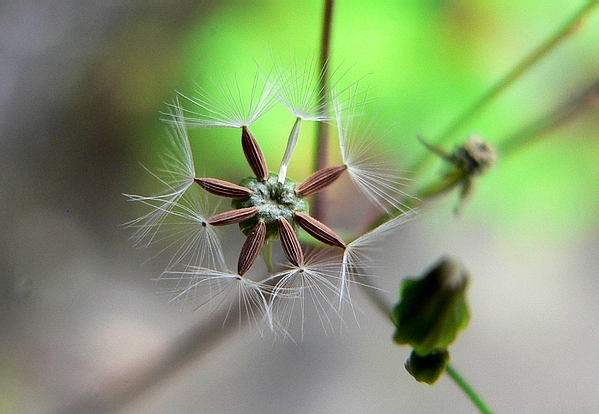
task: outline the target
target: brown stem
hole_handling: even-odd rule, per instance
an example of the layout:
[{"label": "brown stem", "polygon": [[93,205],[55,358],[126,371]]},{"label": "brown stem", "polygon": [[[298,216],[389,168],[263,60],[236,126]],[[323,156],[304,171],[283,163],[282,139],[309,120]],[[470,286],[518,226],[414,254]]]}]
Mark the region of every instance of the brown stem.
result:
[{"label": "brown stem", "polygon": [[244,126],[242,129],[242,148],[247,161],[257,178],[261,181],[266,181],[269,175],[268,168],[263,154],[258,143],[248,128]]},{"label": "brown stem", "polygon": [[[330,50],[334,0],[325,0],[320,52],[320,62],[321,75],[319,79],[319,102],[325,102],[329,93],[329,73],[328,68],[330,56]],[[317,138],[315,162],[314,171],[317,171],[325,167],[328,159],[328,124],[320,121],[317,125]],[[326,194],[324,191],[314,196],[311,208],[311,214],[319,220],[325,220],[323,207]],[[321,111],[325,112],[328,109],[322,106]]]},{"label": "brown stem", "polygon": [[245,187],[231,183],[230,182],[214,178],[195,178],[194,181],[205,190],[212,194],[223,197],[232,198],[243,198],[250,197],[254,192]]},{"label": "brown stem", "polygon": [[293,228],[289,222],[284,218],[280,218],[278,224],[279,235],[282,247],[285,254],[289,261],[296,267],[303,266],[303,253],[301,245]]},{"label": "brown stem", "polygon": [[213,226],[221,226],[239,223],[243,221],[247,220],[255,216],[259,210],[258,207],[253,206],[253,207],[242,208],[229,211],[217,214],[211,217],[208,221],[209,224]]},{"label": "brown stem", "polygon": [[124,372],[116,373],[99,385],[94,387],[94,391],[83,395],[77,399],[52,411],[57,414],[69,414],[92,413],[97,414],[114,412],[146,393],[152,388],[162,383],[187,366],[191,361],[201,358],[207,358],[210,352],[216,348],[229,336],[238,330],[240,323],[247,322],[247,317],[240,320],[239,308],[227,308],[217,315],[213,316],[207,324],[199,324],[190,330],[175,338],[163,347],[160,353],[154,357],[145,360],[145,364]]},{"label": "brown stem", "polygon": [[266,225],[263,220],[259,220],[246,239],[243,245],[239,256],[238,265],[238,274],[242,276],[244,274],[251,268],[258,256],[264,244],[266,232]]},{"label": "brown stem", "polygon": [[310,235],[323,243],[333,246],[339,247],[344,249],[346,246],[342,239],[331,229],[319,221],[307,214],[300,212],[296,212],[294,215],[295,222]]},{"label": "brown stem", "polygon": [[344,164],[343,166],[339,166],[323,168],[314,173],[295,188],[295,192],[298,196],[305,197],[315,194],[333,183],[347,168]]}]

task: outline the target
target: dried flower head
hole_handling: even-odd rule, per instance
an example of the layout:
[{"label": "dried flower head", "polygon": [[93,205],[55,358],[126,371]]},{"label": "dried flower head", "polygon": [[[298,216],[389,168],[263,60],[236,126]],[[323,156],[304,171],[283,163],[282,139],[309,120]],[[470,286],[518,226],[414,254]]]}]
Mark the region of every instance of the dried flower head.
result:
[{"label": "dried flower head", "polygon": [[[209,302],[221,303],[230,293],[236,294],[238,308],[269,329],[287,337],[294,309],[300,309],[302,322],[306,301],[314,304],[324,329],[331,329],[333,317],[341,317],[344,303],[351,304],[349,290],[355,275],[367,272],[366,255],[369,249],[406,220],[405,215],[395,218],[348,244],[330,227],[310,215],[308,198],[332,185],[347,171],[359,190],[387,212],[401,210],[403,193],[398,189],[402,181],[390,164],[380,163],[374,155],[374,141],[367,135],[355,134],[351,123],[359,117],[355,95],[345,100],[335,91],[323,101],[314,81],[323,74],[313,73],[314,65],[310,64],[302,71],[294,64],[288,67],[277,66],[271,74],[255,78],[252,90],[255,94],[247,104],[240,97],[238,82],[236,92],[226,85],[220,88],[220,97],[211,96],[201,90],[198,98],[186,98],[199,107],[198,111],[185,110],[177,100],[171,106],[167,121],[173,132],[171,139],[174,151],[165,158],[164,178],[159,179],[168,189],[164,193],[151,197],[128,195],[129,200],[139,201],[151,207],[153,211],[127,224],[138,229],[134,235],[138,242],[144,240],[146,246],[155,241],[167,241],[167,247],[173,247],[178,236],[181,243],[160,280],[174,282],[171,300],[200,298],[200,305]],[[240,128],[241,149],[254,175],[234,183],[218,178],[196,176],[187,130],[194,127]],[[287,169],[300,137],[300,124],[305,121],[322,122],[330,120],[325,111],[334,102],[343,164],[320,169],[299,183],[287,177]],[[270,171],[258,141],[250,130],[250,124],[268,110],[277,100],[281,101],[296,118],[286,143],[286,149],[277,173]],[[237,271],[232,273],[226,265],[218,235],[218,227],[237,224],[246,238],[238,254]],[[298,234],[301,229],[313,238],[312,244],[331,247],[325,254],[309,253]],[[208,197],[229,198],[231,209],[217,213],[207,208]],[[247,276],[261,253],[269,272],[257,278]],[[278,242],[287,264],[273,264],[271,247]],[[181,229],[172,234],[166,231],[169,226]],[[358,93],[356,88],[345,88],[344,92]]]},{"label": "dried flower head", "polygon": [[419,137],[422,144],[428,149],[440,157],[450,166],[450,170],[444,174],[441,181],[436,183],[431,187],[425,189],[420,193],[421,197],[431,197],[445,193],[459,186],[460,192],[459,201],[454,213],[458,214],[471,196],[475,181],[478,177],[492,169],[496,161],[497,155],[495,148],[489,143],[485,141],[477,135],[472,135],[463,145],[458,147],[451,153],[447,153],[441,149],[429,144]]}]

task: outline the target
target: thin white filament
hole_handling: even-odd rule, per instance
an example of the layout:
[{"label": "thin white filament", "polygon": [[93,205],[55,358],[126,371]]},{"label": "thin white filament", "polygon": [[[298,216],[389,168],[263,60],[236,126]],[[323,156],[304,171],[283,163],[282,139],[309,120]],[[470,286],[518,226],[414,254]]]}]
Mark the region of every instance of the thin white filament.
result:
[{"label": "thin white filament", "polygon": [[402,225],[412,220],[416,217],[416,211],[412,210],[391,219],[359,237],[347,245],[343,255],[340,282],[340,288],[339,307],[341,308],[346,295],[349,295],[348,287],[351,280],[352,273],[359,269],[362,271],[368,262],[368,252],[377,248],[381,242]]}]

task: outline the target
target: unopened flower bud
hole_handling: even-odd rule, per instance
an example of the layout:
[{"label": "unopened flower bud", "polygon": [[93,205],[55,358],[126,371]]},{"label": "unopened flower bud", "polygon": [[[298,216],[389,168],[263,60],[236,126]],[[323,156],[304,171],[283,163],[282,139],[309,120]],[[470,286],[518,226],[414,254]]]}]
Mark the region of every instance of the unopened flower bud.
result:
[{"label": "unopened flower bud", "polygon": [[420,356],[413,350],[405,364],[406,369],[417,381],[426,383],[430,385],[434,384],[444,372],[446,366],[449,362],[450,358],[448,350],[440,350],[431,353],[425,356]]},{"label": "unopened flower bud", "polygon": [[460,189],[460,194],[459,203],[455,210],[457,214],[470,197],[474,184],[476,178],[493,168],[496,161],[497,155],[495,148],[477,135],[472,135],[463,145],[457,148],[451,153],[447,153],[419,138],[423,145],[436,154],[451,165],[451,169],[438,181],[420,191],[419,197],[423,198],[427,198],[439,195],[447,192],[457,187]]},{"label": "unopened flower bud", "polygon": [[469,315],[465,296],[468,280],[468,274],[459,264],[449,258],[443,258],[419,279],[408,279],[403,282],[400,289],[399,301],[391,312],[391,318],[396,327],[393,339],[397,344],[407,344],[413,347],[415,353],[422,357],[446,348],[467,325],[469,321]]}]

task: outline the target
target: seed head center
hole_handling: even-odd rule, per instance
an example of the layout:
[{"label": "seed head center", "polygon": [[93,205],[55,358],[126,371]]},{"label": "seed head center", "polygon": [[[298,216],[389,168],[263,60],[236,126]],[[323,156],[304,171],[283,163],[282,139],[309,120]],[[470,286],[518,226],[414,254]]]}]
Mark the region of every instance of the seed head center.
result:
[{"label": "seed head center", "polygon": [[254,177],[249,177],[241,181],[241,185],[253,191],[253,194],[249,197],[232,200],[232,206],[237,209],[248,207],[258,207],[258,213],[252,218],[240,223],[240,228],[246,236],[260,219],[265,222],[267,229],[266,236],[268,240],[273,240],[278,238],[278,223],[279,219],[284,218],[290,223],[294,224],[293,216],[295,212],[307,212],[308,205],[304,198],[296,195],[294,190],[298,183],[288,179],[283,183],[278,183],[278,175],[271,173],[266,181],[261,181]]}]

